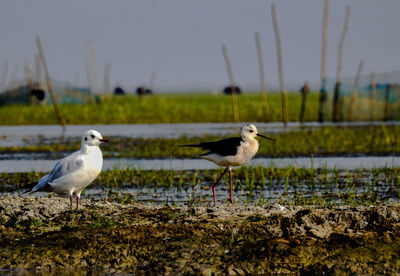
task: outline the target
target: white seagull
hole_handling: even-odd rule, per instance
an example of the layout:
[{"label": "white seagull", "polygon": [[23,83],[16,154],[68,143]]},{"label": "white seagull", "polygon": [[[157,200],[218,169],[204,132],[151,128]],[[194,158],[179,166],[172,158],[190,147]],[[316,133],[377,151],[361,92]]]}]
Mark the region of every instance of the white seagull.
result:
[{"label": "white seagull", "polygon": [[26,193],[31,193],[40,191],[53,192],[60,194],[68,194],[70,198],[70,206],[72,209],[73,199],[73,195],[75,195],[77,200],[76,209],[78,209],[81,192],[86,187],[94,180],[95,180],[101,171],[103,162],[102,152],[99,147],[100,144],[110,142],[103,137],[97,130],[89,130],[82,136],[81,149],[58,161],[50,173],[44,176],[36,183],[39,183]]},{"label": "white seagull", "polygon": [[230,200],[232,204],[234,203],[232,193],[232,166],[241,166],[245,164],[257,153],[259,145],[255,137],[258,136],[274,141],[276,140],[257,133],[257,128],[252,124],[247,124],[242,127],[240,133],[241,137],[234,137],[212,142],[204,142],[199,144],[189,145],[182,145],[182,147],[199,147],[204,150],[208,150],[210,151],[200,156],[202,158],[214,162],[216,165],[227,168],[225,169],[212,187],[214,202],[214,206],[216,206],[215,188],[218,184],[227,170],[229,170],[230,192]]}]

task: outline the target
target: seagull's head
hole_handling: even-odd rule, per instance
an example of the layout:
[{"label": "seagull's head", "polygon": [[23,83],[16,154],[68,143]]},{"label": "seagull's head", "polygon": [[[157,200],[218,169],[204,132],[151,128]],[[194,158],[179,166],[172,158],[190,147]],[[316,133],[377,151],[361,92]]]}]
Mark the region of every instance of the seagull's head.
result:
[{"label": "seagull's head", "polygon": [[109,143],[109,140],[102,137],[102,136],[98,131],[94,130],[89,130],[83,135],[82,140],[82,144],[85,144],[89,146],[97,146],[103,143]]},{"label": "seagull's head", "polygon": [[240,132],[241,136],[243,139],[247,139],[249,138],[253,139],[257,136],[262,137],[269,140],[275,141],[275,139],[259,134],[255,125],[253,124],[247,124],[242,127]]}]

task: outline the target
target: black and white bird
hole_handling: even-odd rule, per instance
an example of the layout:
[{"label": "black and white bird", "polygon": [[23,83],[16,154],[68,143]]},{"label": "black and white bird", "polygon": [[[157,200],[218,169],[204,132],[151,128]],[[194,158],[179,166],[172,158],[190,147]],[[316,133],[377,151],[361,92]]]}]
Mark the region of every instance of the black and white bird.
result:
[{"label": "black and white bird", "polygon": [[58,194],[68,194],[70,198],[70,206],[72,207],[74,194],[77,202],[76,207],[78,210],[81,192],[86,187],[94,180],[95,180],[101,171],[103,163],[102,153],[99,147],[100,144],[109,142],[108,139],[103,138],[99,132],[95,130],[89,130],[82,136],[81,149],[58,161],[50,173],[42,177],[37,183],[28,193],[43,191],[48,192],[54,192]]},{"label": "black and white bird", "polygon": [[214,203],[214,207],[216,204],[215,187],[216,187],[226,172],[229,171],[230,193],[230,200],[232,204],[234,203],[232,193],[232,167],[237,166],[241,166],[245,164],[257,153],[259,145],[255,137],[258,136],[274,141],[275,139],[258,134],[257,129],[254,124],[246,124],[241,129],[240,133],[241,137],[234,137],[212,142],[204,142],[199,144],[187,145],[182,145],[182,147],[198,147],[209,151],[206,153],[199,156],[202,158],[214,162],[216,165],[227,168],[225,169],[212,187]]}]

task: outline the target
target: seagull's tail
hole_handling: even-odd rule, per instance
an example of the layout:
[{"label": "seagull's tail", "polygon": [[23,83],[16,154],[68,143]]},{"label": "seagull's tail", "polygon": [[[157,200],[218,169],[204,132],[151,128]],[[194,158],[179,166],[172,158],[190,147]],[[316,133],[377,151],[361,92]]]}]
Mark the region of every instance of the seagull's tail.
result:
[{"label": "seagull's tail", "polygon": [[[23,189],[27,189],[26,191],[21,194],[22,195],[24,195],[32,192],[33,187],[35,187],[38,183],[38,181],[37,181],[30,183],[23,187]],[[18,190],[17,188],[15,191]]]}]

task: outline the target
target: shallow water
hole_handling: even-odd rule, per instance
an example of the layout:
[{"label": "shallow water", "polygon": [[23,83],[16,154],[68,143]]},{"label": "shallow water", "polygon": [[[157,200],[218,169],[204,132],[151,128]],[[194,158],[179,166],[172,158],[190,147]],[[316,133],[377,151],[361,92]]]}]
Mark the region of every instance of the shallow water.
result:
[{"label": "shallow water", "polygon": [[[250,190],[237,181],[235,174],[233,180],[234,186],[233,197],[235,202],[239,204],[261,205],[280,202],[286,204],[297,201],[315,199],[332,204],[341,205],[346,203],[346,197],[351,202],[357,202],[357,198],[364,197],[373,197],[374,192],[381,202],[394,202],[398,201],[399,193],[399,186],[393,183],[391,184],[387,182],[385,173],[373,177],[373,172],[366,172],[357,176],[357,182],[349,181],[346,173],[342,173],[340,180],[333,180],[333,175],[328,173],[327,178],[330,179],[327,183],[322,184],[316,176],[314,185],[310,183],[309,179],[305,181],[300,181],[293,179],[279,181],[275,179],[270,183],[268,181],[263,186],[259,184]],[[211,187],[213,183],[206,181],[201,181],[195,185],[187,184],[180,186],[174,185],[170,187],[163,186],[149,185],[139,187],[132,184],[121,184],[121,186],[110,188],[90,185],[82,194],[82,198],[86,198],[96,200],[100,200],[124,202],[135,202],[147,204],[187,206],[190,205],[213,205],[213,200]],[[225,202],[229,202],[229,185],[226,178],[216,187],[216,196],[218,204]],[[47,193],[33,193],[35,194],[23,196],[47,196]],[[24,191],[17,191],[12,194],[19,195]],[[66,202],[69,199],[65,197]]]},{"label": "shallow water", "polygon": [[[215,135],[225,135],[238,134],[241,126],[245,123],[234,124],[236,123],[184,123],[182,124],[146,124],[86,125],[67,125],[65,134],[59,125],[40,125],[18,126],[0,126],[0,146],[3,147],[24,145],[28,141],[36,141],[42,138],[50,139],[80,137],[87,129],[95,129],[101,132],[103,136],[116,136],[136,138],[158,138],[162,137],[169,138],[175,138],[183,136],[194,137],[192,136]],[[255,123],[260,133],[269,134],[290,131],[296,131],[302,129],[310,129],[328,126],[357,126],[380,125],[400,125],[400,121],[392,122],[346,122],[336,123],[328,122],[324,123],[314,122],[307,122],[302,124],[297,122],[290,122],[285,126],[281,123],[277,122],[271,123],[263,123],[259,122]]]},{"label": "shallow water", "polygon": [[[400,167],[400,157],[390,156],[366,156],[362,157],[316,157],[312,158],[308,157],[288,158],[254,158],[248,164],[248,166],[256,166],[285,168],[294,166],[298,168],[321,168],[345,170],[384,168]],[[105,159],[103,165],[103,170],[112,169],[121,169],[130,168],[146,170],[199,170],[214,169],[218,167],[212,163],[206,160],[198,159],[128,159],[120,158],[118,159]],[[32,171],[43,172],[49,172],[54,166],[57,160],[30,160],[23,159],[19,160],[0,160],[0,172],[28,172]]]}]

